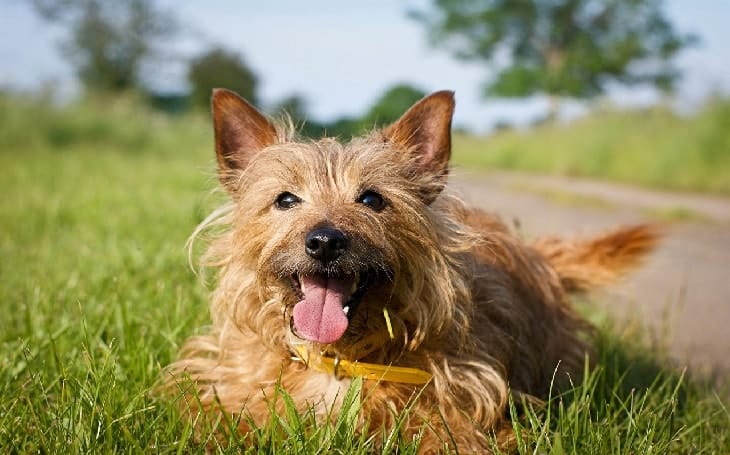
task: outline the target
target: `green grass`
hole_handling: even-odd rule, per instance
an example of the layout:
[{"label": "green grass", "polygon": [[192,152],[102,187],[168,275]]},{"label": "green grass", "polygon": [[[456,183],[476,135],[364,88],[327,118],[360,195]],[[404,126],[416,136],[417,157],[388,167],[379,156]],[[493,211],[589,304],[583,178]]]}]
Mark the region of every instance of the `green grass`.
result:
[{"label": "green grass", "polygon": [[[145,110],[129,100],[90,103],[57,111],[45,104],[0,97],[0,321],[0,453],[83,453],[136,452],[193,453],[207,450],[236,453],[247,443],[234,433],[218,440],[205,433],[200,441],[193,438],[190,422],[181,417],[173,400],[160,400],[151,392],[163,366],[173,358],[183,339],[208,323],[206,291],[188,268],[184,246],[187,235],[218,199],[208,191],[214,187],[212,140],[207,118],[199,117],[168,118]],[[522,410],[514,422],[521,436],[519,453],[730,453],[730,419],[726,389],[674,373],[657,354],[637,343],[635,334],[624,335],[603,324],[599,365],[571,394],[554,398],[548,407]],[[414,453],[418,442],[401,440],[396,430],[385,436],[391,446],[377,448],[364,437],[355,436],[358,389],[350,390],[351,409],[329,426],[315,425],[312,412],[298,414],[291,409],[251,435],[259,447],[248,447],[249,453],[386,453],[396,445],[402,453]]]},{"label": "green grass", "polygon": [[600,178],[659,188],[730,194],[730,99],[720,99],[709,103],[699,112],[689,117],[681,117],[664,108],[656,108],[639,111],[606,111],[593,114],[568,124],[548,125],[525,131],[505,131],[487,138],[460,136],[455,137],[454,158],[456,163],[466,167],[489,169],[497,168]]}]

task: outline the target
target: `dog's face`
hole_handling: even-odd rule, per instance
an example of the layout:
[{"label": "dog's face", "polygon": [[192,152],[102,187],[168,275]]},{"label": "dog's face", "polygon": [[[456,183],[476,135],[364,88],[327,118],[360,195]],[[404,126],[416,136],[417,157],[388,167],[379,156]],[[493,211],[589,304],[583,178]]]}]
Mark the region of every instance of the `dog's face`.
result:
[{"label": "dog's face", "polygon": [[454,104],[451,92],[438,92],[420,101],[391,126],[345,144],[332,139],[324,139],[314,142],[296,142],[287,137],[251,106],[232,92],[218,89],[212,97],[219,177],[235,203],[231,238],[236,250],[232,259],[242,268],[254,270],[262,308],[248,308],[249,312],[274,312],[286,315],[279,328],[299,338],[316,344],[341,346],[383,328],[383,308],[392,313],[396,325],[407,325],[413,314],[426,310],[412,308],[409,299],[424,286],[427,272],[434,270],[428,254],[439,240],[429,207],[444,186],[450,152],[450,125]]}]

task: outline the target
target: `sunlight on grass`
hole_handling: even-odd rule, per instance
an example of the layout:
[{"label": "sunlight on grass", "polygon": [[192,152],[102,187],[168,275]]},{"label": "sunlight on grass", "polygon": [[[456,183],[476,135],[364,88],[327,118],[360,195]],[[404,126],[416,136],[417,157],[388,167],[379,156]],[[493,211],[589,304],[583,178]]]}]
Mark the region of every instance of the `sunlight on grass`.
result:
[{"label": "sunlight on grass", "polygon": [[602,111],[567,124],[547,125],[526,131],[504,131],[487,138],[458,135],[454,141],[454,162],[462,166],[487,169],[499,168],[575,176],[596,177],[659,188],[713,192],[730,195],[730,100],[715,100],[692,117],[681,117],[664,108],[655,108],[638,111]]},{"label": "sunlight on grass", "polygon": [[[390,453],[396,446],[401,453],[415,453],[419,442],[403,440],[396,429],[383,433],[381,448],[358,432],[366,423],[357,417],[358,383],[348,392],[346,410],[328,425],[316,424],[313,411],[297,412],[282,390],[277,398],[285,401],[285,412],[251,434],[255,445],[233,431],[221,439],[213,429],[196,437],[190,421],[182,416],[174,399],[159,399],[152,391],[164,366],[172,360],[185,337],[208,323],[206,291],[188,267],[184,243],[191,230],[218,201],[208,192],[214,186],[212,141],[207,117],[170,118],[145,110],[128,100],[53,110],[49,105],[0,100],[0,184],[4,194],[0,204],[0,328],[0,344],[0,446],[4,452],[26,453],[133,452],[195,453],[205,452],[252,453]],[[621,334],[607,326],[600,330],[598,368],[569,392],[554,397],[546,407],[534,408],[514,402],[513,423],[520,436],[519,453],[730,453],[730,417],[726,391],[673,371],[655,352],[636,343],[634,334]],[[219,425],[235,426],[235,419]]]}]

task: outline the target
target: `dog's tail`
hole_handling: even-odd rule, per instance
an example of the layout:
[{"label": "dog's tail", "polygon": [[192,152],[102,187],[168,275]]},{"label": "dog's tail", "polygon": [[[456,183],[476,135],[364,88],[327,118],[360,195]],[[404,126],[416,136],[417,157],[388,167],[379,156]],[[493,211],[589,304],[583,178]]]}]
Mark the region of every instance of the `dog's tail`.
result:
[{"label": "dog's tail", "polygon": [[533,245],[548,261],[557,272],[566,291],[571,292],[582,292],[614,282],[629,270],[639,265],[649,252],[654,249],[662,235],[661,229],[655,225],[642,224],[634,226],[620,228],[590,239],[582,240],[566,240],[553,237],[538,239]]}]

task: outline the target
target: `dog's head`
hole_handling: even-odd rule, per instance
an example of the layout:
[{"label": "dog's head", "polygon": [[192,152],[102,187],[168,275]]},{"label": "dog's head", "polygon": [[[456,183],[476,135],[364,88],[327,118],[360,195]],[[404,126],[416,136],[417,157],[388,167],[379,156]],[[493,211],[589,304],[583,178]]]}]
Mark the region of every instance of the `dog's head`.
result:
[{"label": "dog's head", "polygon": [[[273,338],[281,331],[312,343],[344,350],[356,340],[377,332],[386,333],[383,309],[392,317],[388,324],[411,341],[422,339],[426,330],[438,330],[454,313],[450,303],[458,286],[445,276],[450,268],[444,252],[457,235],[443,233],[455,229],[434,207],[445,184],[451,148],[450,128],[454,105],[452,92],[437,92],[416,103],[394,124],[344,144],[328,137],[317,141],[297,141],[233,92],[216,89],[212,101],[216,147],[220,181],[233,198],[232,228],[228,236],[229,260],[225,280],[235,288],[240,270],[255,271],[256,302],[237,302],[232,309],[239,323],[255,326]],[[428,293],[430,300],[424,303],[423,295]],[[259,324],[263,319],[277,324]]]}]

